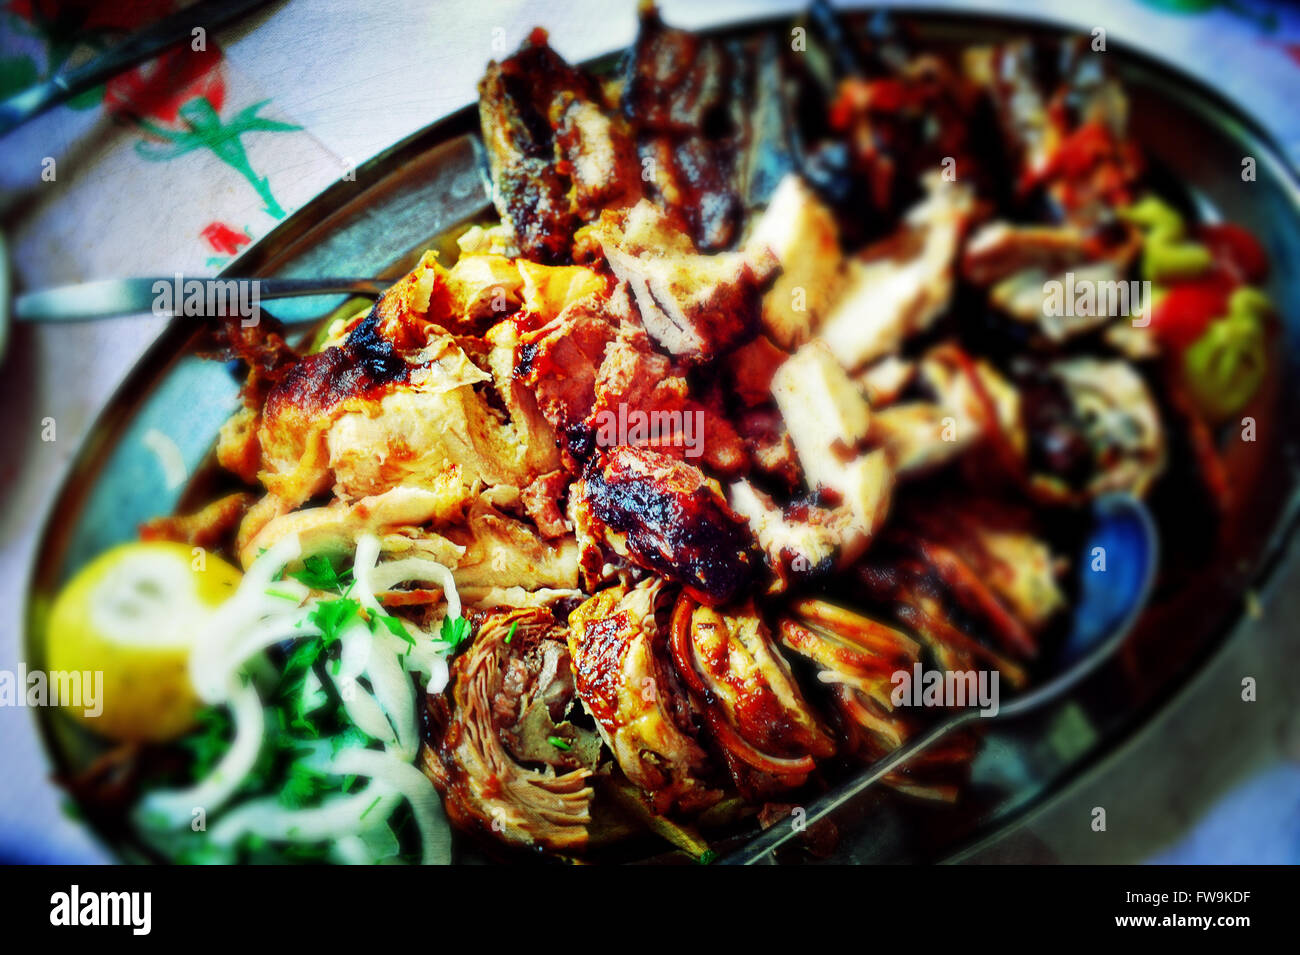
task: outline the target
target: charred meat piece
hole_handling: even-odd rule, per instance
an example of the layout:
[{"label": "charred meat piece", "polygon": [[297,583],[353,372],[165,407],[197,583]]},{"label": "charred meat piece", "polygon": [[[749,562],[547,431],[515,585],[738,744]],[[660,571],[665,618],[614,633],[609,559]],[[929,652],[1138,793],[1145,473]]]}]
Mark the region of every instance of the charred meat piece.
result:
[{"label": "charred meat piece", "polygon": [[519,52],[500,63],[491,63],[480,85],[480,117],[498,212],[513,228],[520,251],[529,258],[549,263],[569,259],[572,235],[581,222],[630,193],[632,202],[639,194],[640,180],[633,147],[620,125],[603,112],[598,84],[589,75],[565,62],[548,46],[545,31],[535,29]]},{"label": "charred meat piece", "polygon": [[706,783],[710,760],[698,741],[688,699],[667,658],[666,627],[660,624],[662,581],[650,579],[631,589],[618,584],[591,597],[570,614],[568,638],[578,695],[627,778],[642,789],[653,809],[661,814],[675,808],[687,813],[715,804],[722,795]]},{"label": "charred meat piece", "polygon": [[430,325],[422,334],[423,348],[406,351],[378,332],[378,310],[349,333],[345,343],[305,357],[270,391],[257,434],[261,458],[260,478],[271,492],[292,507],[332,487],[338,496],[348,500],[379,494],[396,486],[411,485],[446,491],[475,484],[523,486],[560,465],[552,436],[521,417],[515,421],[490,386],[494,377],[473,361],[465,349],[476,345],[473,340],[455,338]]},{"label": "charred meat piece", "polygon": [[[598,446],[609,447],[620,444],[650,447],[676,457],[698,458],[717,473],[728,475],[739,473],[749,462],[742,442],[726,415],[717,394],[706,393],[697,399],[688,380],[686,368],[654,349],[644,329],[629,321],[620,327],[617,338],[607,346],[595,383],[594,399],[586,423]],[[626,427],[631,415],[640,423]]]},{"label": "charred meat piece", "polygon": [[724,604],[745,594],[752,585],[763,562],[745,520],[730,508],[718,484],[693,466],[657,451],[623,446],[598,452],[571,493],[575,525],[581,544],[606,548],[636,565],[682,585],[700,601],[710,605]]},{"label": "charred meat piece", "polygon": [[933,176],[928,180],[928,198],[910,209],[895,234],[871,246],[849,261],[842,294],[830,307],[818,333],[849,372],[898,351],[908,339],[930,328],[949,306],[955,284],[956,260],[966,228],[974,212],[974,194],[968,187]]},{"label": "charred meat piece", "polygon": [[[836,569],[843,569],[857,560],[867,548],[883,520],[888,501],[888,491],[884,489],[869,526],[860,520],[852,506],[823,507],[806,500],[797,500],[782,508],[746,480],[740,480],[729,486],[729,499],[734,509],[746,518],[755,537],[765,556],[772,578],[767,587],[768,594],[783,593],[796,580],[823,576]],[[882,452],[875,452],[868,456],[873,468],[884,464]]]},{"label": "charred meat piece", "polygon": [[1017,170],[1015,196],[1028,206],[1044,207],[1057,220],[1089,225],[1111,221],[1114,208],[1133,201],[1133,191],[1143,172],[1139,149],[1127,132],[1128,104],[1120,85],[1104,71],[1103,58],[1088,50],[1086,39],[1073,37],[1054,47],[1021,40],[995,47],[967,50],[964,71],[991,101],[1010,158]]},{"label": "charred meat piece", "polygon": [[545,324],[522,335],[516,351],[515,378],[533,390],[538,408],[560,437],[567,467],[576,468],[590,453],[593,440],[586,423],[595,399],[596,381],[608,346],[616,337],[623,315],[630,313],[630,304],[625,293],[617,292],[608,302],[593,298],[575,303]]},{"label": "charred meat piece", "polygon": [[161,540],[181,542],[206,548],[217,547],[232,536],[234,531],[255,500],[248,492],[234,492],[213,501],[195,513],[154,518],[140,527],[140,535],[142,540]]},{"label": "charred meat piece", "polygon": [[1027,513],[988,498],[954,499],[946,497],[907,507],[870,566],[860,567],[859,576],[869,600],[891,609],[895,617],[921,639],[941,669],[958,671],[993,666],[1010,686],[1022,687],[1028,678],[1023,663],[1036,655],[1042,633],[1066,601],[1057,584],[1060,562],[1037,536]]},{"label": "charred meat piece", "polygon": [[[609,446],[620,443],[649,445],[674,456],[701,457],[706,464],[725,476],[741,472],[748,461],[743,443],[721,410],[693,395],[684,365],[657,351],[636,319],[626,285],[620,283],[608,297],[593,296],[575,303],[550,322],[521,336],[515,373],[521,383],[532,389],[541,412],[557,433],[563,436],[567,468],[577,471],[596,445]],[[626,428],[630,418],[647,424],[645,428]]]},{"label": "charred meat piece", "polygon": [[[539,608],[495,609],[481,617],[473,644],[453,663],[449,693],[428,696],[426,743],[421,752],[421,767],[443,794],[448,817],[459,827],[495,834],[509,843],[558,851],[580,851],[586,844],[593,791],[589,783],[599,751],[599,739],[564,719],[575,694],[566,635],[548,610]],[[551,744],[551,738],[565,740],[565,748]]]},{"label": "charred meat piece", "polygon": [[1043,365],[1021,361],[1015,370],[1029,397],[1023,404],[1031,491],[1042,501],[1079,503],[1113,490],[1145,496],[1165,469],[1168,457],[1168,441],[1157,404],[1146,381],[1127,361],[1079,355]]},{"label": "charred meat piece", "polygon": [[908,516],[908,524],[919,529],[918,546],[929,562],[954,588],[969,588],[971,594],[967,599],[975,609],[999,618],[1005,613],[1016,622],[1002,626],[1008,648],[1031,657],[1037,650],[1033,635],[1041,631],[1066,602],[1057,581],[1059,566],[1048,545],[1033,533],[1033,528],[1025,512],[994,501],[982,499],[963,504],[944,502],[933,508],[915,508]]},{"label": "charred meat piece", "polygon": [[921,198],[921,175],[943,164],[951,164],[965,180],[975,178],[968,126],[978,94],[939,57],[925,55],[907,62],[897,72],[874,77],[849,77],[842,82],[830,109],[829,126],[849,145],[852,167],[876,221],[894,221],[905,208]]},{"label": "charred meat piece", "polygon": [[679,597],[672,616],[670,647],[677,671],[705,716],[712,735],[739,790],[750,798],[766,796],[801,785],[815,768],[814,758],[827,758],[835,752],[834,742],[804,699],[787,664],[772,643],[767,628],[751,604],[727,612],[699,605],[685,592]]},{"label": "charred meat piece", "polygon": [[542,537],[552,539],[564,536],[568,530],[559,501],[567,489],[568,478],[564,471],[556,470],[540,476],[521,492],[521,499],[526,512],[536,525]]},{"label": "charred meat piece", "polygon": [[639,153],[643,167],[651,170],[656,199],[686,225],[698,248],[710,252],[730,247],[738,234],[742,209],[737,184],[739,151],[747,131],[734,86],[741,59],[730,55],[720,42],[666,27],[652,7],[643,10],[639,37],[627,63],[622,106],[624,114],[637,131]]}]

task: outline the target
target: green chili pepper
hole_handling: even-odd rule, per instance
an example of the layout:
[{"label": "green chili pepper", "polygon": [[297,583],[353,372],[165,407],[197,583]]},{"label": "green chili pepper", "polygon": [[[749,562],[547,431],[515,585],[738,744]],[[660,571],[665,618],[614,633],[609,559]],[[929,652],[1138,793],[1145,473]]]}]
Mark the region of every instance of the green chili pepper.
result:
[{"label": "green chili pepper", "polygon": [[1174,239],[1181,239],[1185,233],[1185,224],[1180,214],[1172,207],[1154,195],[1147,195],[1134,204],[1117,210],[1120,217],[1136,225],[1145,233],[1158,231]]},{"label": "green chili pepper", "polygon": [[1164,283],[1203,275],[1213,264],[1213,257],[1209,249],[1203,244],[1186,239],[1186,225],[1181,215],[1171,206],[1154,196],[1149,195],[1133,205],[1118,211],[1121,217],[1137,226],[1144,234],[1143,261],[1142,266],[1143,278],[1154,283]]},{"label": "green chili pepper", "polygon": [[1150,236],[1144,247],[1142,271],[1145,278],[1154,283],[1164,283],[1197,277],[1206,272],[1213,263],[1211,253],[1204,245],[1188,241],[1176,242],[1159,239],[1155,236]]},{"label": "green chili pepper", "polygon": [[1202,335],[1186,349],[1183,356],[1185,380],[1192,397],[1207,417],[1221,423],[1242,408],[1254,395],[1262,383],[1267,369],[1267,349],[1264,320],[1272,309],[1267,297],[1256,289],[1244,287],[1235,291],[1229,301],[1228,315],[1211,323]]}]

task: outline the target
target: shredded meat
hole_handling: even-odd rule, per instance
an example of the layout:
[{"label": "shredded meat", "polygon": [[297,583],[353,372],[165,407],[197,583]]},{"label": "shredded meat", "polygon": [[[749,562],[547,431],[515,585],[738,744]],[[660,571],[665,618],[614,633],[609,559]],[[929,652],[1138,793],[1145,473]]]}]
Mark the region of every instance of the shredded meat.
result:
[{"label": "shredded meat", "polygon": [[[510,843],[559,851],[578,851],[586,845],[593,792],[590,784],[596,748],[564,717],[574,694],[565,631],[545,608],[491,610],[481,618],[473,644],[453,663],[449,693],[428,696],[428,739],[421,753],[421,767],[444,795],[447,814],[456,824],[494,834]],[[548,743],[547,737],[566,740],[567,750]]]}]

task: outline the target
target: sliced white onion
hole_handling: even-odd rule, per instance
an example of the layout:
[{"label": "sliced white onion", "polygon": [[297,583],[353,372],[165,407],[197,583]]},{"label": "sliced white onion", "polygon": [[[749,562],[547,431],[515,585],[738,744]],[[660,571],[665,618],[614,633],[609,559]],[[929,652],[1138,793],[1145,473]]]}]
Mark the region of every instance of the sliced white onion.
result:
[{"label": "sliced white onion", "polygon": [[419,675],[422,679],[427,693],[434,694],[442,692],[449,681],[449,670],[445,650],[432,642],[432,638],[425,635],[425,640],[417,642],[416,647],[411,649],[405,658],[405,665],[408,672]]},{"label": "sliced white onion", "polygon": [[294,843],[310,843],[331,840],[341,836],[356,833],[364,816],[367,822],[372,815],[387,820],[402,798],[381,782],[365,787],[356,793],[328,798],[318,806],[301,809],[290,809],[281,805],[275,796],[249,802],[235,809],[223,818],[210,832],[211,840],[218,845],[229,846],[248,833],[266,839]]},{"label": "sliced white onion", "polygon": [[374,861],[383,861],[396,860],[400,855],[400,843],[388,822],[387,818],[381,818],[378,823],[363,829],[358,837],[367,848],[370,859]]},{"label": "sliced white onion", "polygon": [[221,644],[211,642],[195,648],[190,659],[191,682],[202,699],[220,702],[224,697],[219,686],[228,686],[231,677],[255,654],[284,640],[305,636],[320,636],[321,630],[305,621],[301,613],[296,612],[292,615],[281,615],[267,620],[241,632],[236,640]]},{"label": "sliced white onion", "polygon": [[461,603],[452,571],[443,565],[431,559],[419,557],[408,557],[380,564],[370,573],[368,582],[374,593],[384,592],[403,582],[436,582],[443,590],[449,614],[454,617],[461,615]]},{"label": "sliced white onion", "polygon": [[347,714],[354,724],[363,732],[382,743],[387,747],[397,746],[397,738],[385,712],[372,695],[355,680],[346,685],[331,676]]},{"label": "sliced white onion", "polygon": [[335,839],[332,844],[332,855],[335,860],[345,865],[371,865],[377,861],[364,840],[359,835],[344,835]]},{"label": "sliced white onion", "polygon": [[366,671],[374,691],[374,698],[387,714],[396,735],[396,747],[398,756],[408,762],[414,760],[418,749],[418,723],[416,715],[416,692],[408,672],[399,660],[396,637],[384,631],[374,640]]},{"label": "sliced white onion", "polygon": [[375,784],[382,784],[401,794],[408,800],[420,834],[422,864],[450,864],[450,843],[448,829],[436,791],[431,781],[416,767],[389,754],[363,749],[347,749],[339,753],[333,764],[336,772],[370,777]]},{"label": "sliced white onion", "polygon": [[210,815],[226,803],[255,765],[261,750],[265,730],[263,709],[256,688],[233,677],[234,684],[228,693],[235,736],[231,746],[209,776],[191,788],[154,792],[143,800],[138,811],[145,827],[149,827],[152,819],[157,816],[169,829],[189,825],[197,808]]},{"label": "sliced white onion", "polygon": [[363,675],[370,657],[374,640],[370,626],[357,617],[348,624],[340,634],[341,643],[339,665],[336,679],[339,684],[346,685],[348,681],[353,681]]},{"label": "sliced white onion", "polygon": [[380,542],[374,534],[366,534],[357,539],[353,568],[353,594],[367,610],[383,612],[377,600],[371,577],[380,553]]}]

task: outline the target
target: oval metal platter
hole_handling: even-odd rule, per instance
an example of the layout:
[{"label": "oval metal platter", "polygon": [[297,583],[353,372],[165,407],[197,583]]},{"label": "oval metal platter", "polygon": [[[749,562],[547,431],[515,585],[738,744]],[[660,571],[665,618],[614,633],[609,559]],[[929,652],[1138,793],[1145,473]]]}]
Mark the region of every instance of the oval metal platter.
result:
[{"label": "oval metal platter", "polygon": [[[1297,474],[1300,440],[1283,426],[1300,418],[1300,282],[1289,269],[1275,266],[1269,291],[1285,317],[1255,442],[1235,442],[1226,462],[1238,496],[1223,542],[1199,561],[1193,585],[1171,592],[1157,584],[1152,604],[1118,658],[1034,712],[989,731],[956,806],[923,805],[873,787],[835,812],[838,844],[829,862],[922,862],[944,860],[991,838],[1083,776],[1149,721],[1239,625],[1246,593],[1267,594],[1290,571],[1281,555],[1300,514]],[[194,356],[196,325],[179,319],[159,337],[120,389],[81,449],[46,521],[30,581],[25,649],[30,666],[43,666],[44,619],[55,592],[81,565],[114,544],[135,537],[140,522],[207,499],[216,485],[210,460],[219,427],[236,407],[240,379],[231,367]],[[475,111],[468,107],[396,144],[358,169],[355,180],[335,183],[248,250],[223,273],[230,276],[399,275],[413,266],[424,248],[446,248],[462,226],[492,216]],[[1133,130],[1164,180],[1207,219],[1239,222],[1261,238],[1274,264],[1300,261],[1300,186],[1278,150],[1256,123],[1208,88],[1162,64],[1112,43],[1108,56],[1130,95]],[[911,13],[904,17],[922,42],[943,46],[995,41],[1015,35],[1051,37],[1061,31],[1022,21]],[[55,712],[34,710],[56,774],[72,774],[100,753],[97,743]],[[761,848],[742,834],[716,847],[735,862],[809,860],[793,839],[784,848]],[[188,486],[170,487],[146,436],[156,429],[175,442],[193,479]],[[97,832],[124,862],[149,859],[128,832]],[[1164,553],[1177,552],[1176,527],[1195,515],[1156,513]],[[290,319],[289,307],[325,314],[343,301],[272,306],[269,312]],[[1247,185],[1236,174],[1245,155],[1257,159],[1257,179]],[[714,32],[739,35],[775,26],[765,21]],[[457,860],[481,859],[477,846],[457,841]],[[613,55],[592,66],[613,65]]]}]

